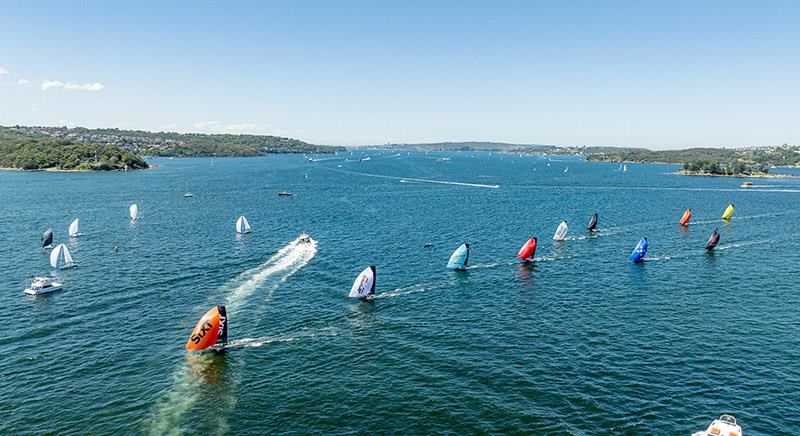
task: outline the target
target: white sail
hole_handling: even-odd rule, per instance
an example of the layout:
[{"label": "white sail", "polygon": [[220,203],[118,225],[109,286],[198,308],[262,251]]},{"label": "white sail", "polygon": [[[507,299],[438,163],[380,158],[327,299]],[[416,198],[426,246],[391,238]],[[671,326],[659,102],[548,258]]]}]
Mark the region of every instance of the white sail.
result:
[{"label": "white sail", "polygon": [[568,231],[567,221],[562,221],[558,227],[553,237],[554,240],[557,240],[564,241]]},{"label": "white sail", "polygon": [[138,208],[137,204],[132,204],[130,207],[129,212],[130,210],[130,216],[132,220],[134,220],[138,219]]},{"label": "white sail", "polygon": [[628,170],[626,163],[624,166],[623,164],[623,172],[627,172]]},{"label": "white sail", "polygon": [[250,233],[251,231],[251,227],[249,223],[245,217],[244,216],[240,216],[237,220],[235,225],[236,229],[236,232],[241,234],[244,233]]},{"label": "white sail", "polygon": [[374,295],[375,289],[375,266],[371,266],[366,268],[359,274],[354,283],[348,296],[352,298],[365,298],[371,295]]},{"label": "white sail", "polygon": [[50,257],[50,263],[53,268],[59,269],[68,268],[74,266],[74,262],[68,249],[65,244],[60,244],[51,251]]},{"label": "white sail", "polygon": [[69,228],[69,235],[70,237],[74,237],[78,236],[79,224],[79,219],[76,218],[70,225]]}]

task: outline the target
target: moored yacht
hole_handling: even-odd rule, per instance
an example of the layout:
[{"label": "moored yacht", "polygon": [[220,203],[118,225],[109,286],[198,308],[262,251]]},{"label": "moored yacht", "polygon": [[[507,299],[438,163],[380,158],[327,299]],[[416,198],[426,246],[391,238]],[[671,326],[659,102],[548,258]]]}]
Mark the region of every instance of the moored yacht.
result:
[{"label": "moored yacht", "polygon": [[34,277],[30,287],[24,290],[25,293],[31,295],[37,295],[49,293],[58,291],[64,288],[63,287],[62,283],[57,282],[53,279],[46,277]]},{"label": "moored yacht", "polygon": [[720,418],[713,421],[705,431],[696,432],[691,436],[743,436],[742,427],[738,425],[736,419],[731,415],[723,414]]}]

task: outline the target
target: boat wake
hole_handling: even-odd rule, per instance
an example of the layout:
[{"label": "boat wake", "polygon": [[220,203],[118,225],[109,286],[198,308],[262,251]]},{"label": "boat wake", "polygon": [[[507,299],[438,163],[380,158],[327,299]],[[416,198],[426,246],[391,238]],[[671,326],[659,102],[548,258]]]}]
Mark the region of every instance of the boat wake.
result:
[{"label": "boat wake", "polygon": [[255,291],[268,282],[272,285],[266,298],[270,297],[272,292],[292,275],[308,264],[317,252],[317,241],[311,239],[310,243],[301,242],[299,237],[282,248],[265,262],[258,266],[242,273],[230,283],[236,287],[228,296],[225,303],[229,316],[234,315],[244,301]]},{"label": "boat wake", "polygon": [[406,295],[438,289],[444,287],[444,285],[438,284],[415,284],[409,286],[393,289],[395,290],[380,293],[375,296],[376,299],[381,298],[389,298]]},{"label": "boat wake", "polygon": [[457,186],[474,187],[494,189],[500,188],[500,185],[493,185],[474,183],[440,180],[422,179],[392,176],[377,174],[366,173],[330,168],[334,171],[338,171],[350,174],[388,179],[398,180],[402,183],[440,184],[445,185]]},{"label": "boat wake", "polygon": [[759,241],[751,241],[747,242],[735,243],[724,244],[716,247],[714,251],[723,251],[729,249],[742,247],[761,244],[769,243],[769,240],[761,240]]},{"label": "boat wake", "polygon": [[565,238],[566,241],[581,240],[591,239],[599,237],[610,236],[618,233],[620,230],[612,229],[600,229],[590,234],[585,234],[577,236],[569,236]]},{"label": "boat wake", "polygon": [[335,336],[339,333],[338,329],[332,327],[328,327],[321,330],[309,330],[301,331],[290,334],[271,336],[267,336],[256,338],[244,338],[231,341],[223,347],[224,349],[241,348],[252,348],[277,343],[291,342],[300,340],[325,336]]}]

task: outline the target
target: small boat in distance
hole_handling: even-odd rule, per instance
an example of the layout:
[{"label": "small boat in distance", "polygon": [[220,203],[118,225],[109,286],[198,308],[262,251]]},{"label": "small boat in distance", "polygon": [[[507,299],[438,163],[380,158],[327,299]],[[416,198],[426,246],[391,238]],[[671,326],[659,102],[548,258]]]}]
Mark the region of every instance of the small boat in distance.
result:
[{"label": "small boat in distance", "polygon": [[31,295],[38,295],[50,293],[58,291],[64,288],[61,282],[57,282],[53,279],[46,277],[33,277],[32,283],[29,287],[24,290],[24,293]]},{"label": "small boat in distance", "polygon": [[447,157],[437,158],[437,163],[443,163],[447,161],[451,160],[451,158]]},{"label": "small boat in distance", "polygon": [[364,157],[359,160],[362,161],[370,161],[371,159],[371,157],[367,156]]},{"label": "small boat in distance", "polygon": [[428,248],[432,247],[432,243],[430,242],[428,242],[424,244],[425,249],[426,248]]},{"label": "small boat in distance", "polygon": [[53,233],[51,228],[48,228],[43,234],[41,239],[41,243],[43,248],[52,248],[53,237]]},{"label": "small boat in distance", "polygon": [[69,236],[71,237],[75,237],[79,236],[79,219],[77,218],[73,220],[69,227],[68,232]]},{"label": "small boat in distance", "polygon": [[638,243],[632,253],[630,254],[629,259],[634,262],[642,262],[644,259],[648,248],[648,244],[647,239],[643,237]]},{"label": "small boat in distance", "polygon": [[734,206],[733,204],[729,204],[725,210],[722,216],[723,221],[724,220],[729,220],[733,214],[734,212]]},{"label": "small boat in distance", "polygon": [[628,170],[627,166],[625,163],[623,166],[623,172],[625,172],[625,174]]},{"label": "small boat in distance", "polygon": [[133,220],[134,221],[138,219],[138,205],[136,204],[132,204],[129,209],[129,213],[132,221]]},{"label": "small boat in distance", "polygon": [[251,227],[247,219],[242,215],[237,220],[235,224],[235,228],[237,233],[240,234],[251,233]]},{"label": "small boat in distance", "polygon": [[739,186],[743,188],[749,187],[752,187],[753,185],[753,183],[751,182],[744,182]]},{"label": "small boat in distance", "polygon": [[353,298],[358,298],[367,301],[371,301],[374,299],[376,278],[376,268],[374,265],[366,268],[359,274],[354,282],[348,297]]},{"label": "small boat in distance", "polygon": [[724,414],[719,419],[712,421],[712,422],[705,431],[696,432],[691,435],[693,436],[743,436],[743,432],[741,427],[737,422],[735,418],[731,415]]},{"label": "small boat in distance", "polygon": [[590,219],[590,220],[587,226],[587,231],[594,232],[596,229],[597,224],[598,220],[598,214],[594,213]]},{"label": "small boat in distance", "polygon": [[298,238],[300,243],[310,243],[311,241],[310,236],[304,232],[302,232],[299,236]]},{"label": "small boat in distance", "polygon": [[77,265],[73,260],[69,251],[65,244],[62,243],[55,247],[50,254],[50,263],[53,268],[60,269],[65,269],[73,267]]},{"label": "small boat in distance", "polygon": [[684,213],[682,217],[679,221],[679,224],[684,226],[688,226],[690,219],[691,219],[692,213],[691,209],[689,207]]},{"label": "small boat in distance", "polygon": [[281,191],[276,194],[279,196],[293,196],[294,194],[290,192],[286,191]]},{"label": "small boat in distance", "polygon": [[553,237],[553,240],[560,241],[564,241],[566,237],[568,231],[568,227],[566,219],[559,224],[559,225]]},{"label": "small boat in distance", "polygon": [[535,253],[537,244],[537,237],[532,237],[524,244],[518,252],[516,256],[517,258],[521,259],[526,262],[530,262],[533,261],[533,257]]},{"label": "small boat in distance", "polygon": [[186,198],[193,197],[194,195],[193,193],[189,192],[188,192],[184,194],[185,199]]},{"label": "small boat in distance", "polygon": [[448,269],[466,271],[469,258],[469,243],[463,243],[453,252],[448,262],[447,267]]},{"label": "small boat in distance", "polygon": [[216,306],[208,311],[199,321],[190,336],[184,348],[188,351],[198,351],[208,349],[222,349],[227,341],[227,319],[225,306]]},{"label": "small boat in distance", "polygon": [[715,229],[709,239],[705,247],[706,250],[713,250],[718,243],[720,239],[720,236],[718,230],[719,229]]}]

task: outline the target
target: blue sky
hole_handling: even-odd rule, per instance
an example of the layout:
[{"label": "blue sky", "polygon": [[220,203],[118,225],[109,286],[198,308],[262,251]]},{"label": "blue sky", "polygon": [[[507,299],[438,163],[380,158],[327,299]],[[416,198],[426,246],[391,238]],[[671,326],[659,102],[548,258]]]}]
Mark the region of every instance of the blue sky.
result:
[{"label": "blue sky", "polygon": [[692,146],[732,146],[800,143],[800,1],[509,1],[300,1],[276,2],[105,2],[3,1],[0,17],[0,124],[71,125],[180,131],[279,134],[318,143],[345,145],[456,140],[480,140],[567,145],[591,144],[676,148]]}]

